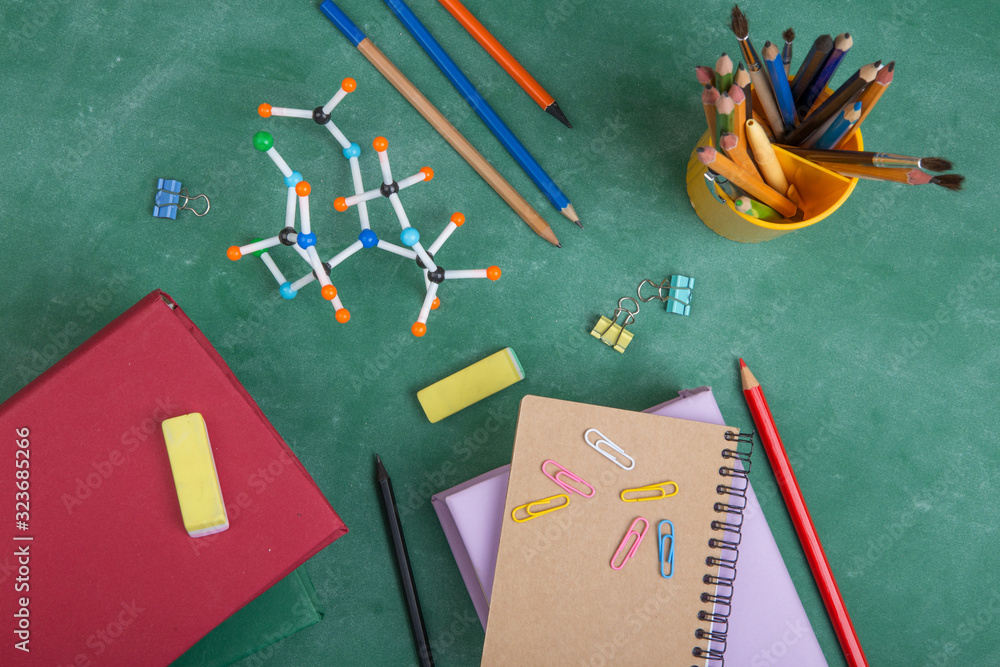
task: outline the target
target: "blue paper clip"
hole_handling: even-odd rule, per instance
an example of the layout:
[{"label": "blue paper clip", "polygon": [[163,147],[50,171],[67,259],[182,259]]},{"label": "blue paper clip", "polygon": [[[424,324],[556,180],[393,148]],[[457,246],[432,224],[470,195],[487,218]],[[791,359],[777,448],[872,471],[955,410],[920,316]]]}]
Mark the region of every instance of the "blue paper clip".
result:
[{"label": "blue paper clip", "polygon": [[[658,525],[659,560],[660,564],[661,576],[667,579],[672,578],[674,571],[674,528],[672,522],[668,520],[661,520]],[[663,527],[664,523],[668,525],[670,529],[668,533],[663,533]],[[665,549],[665,543],[669,539],[669,549]],[[667,572],[667,566],[669,566],[669,575]]]},{"label": "blue paper clip", "polygon": [[[683,275],[675,274],[668,279],[663,280],[660,284],[656,284],[652,280],[646,279],[641,282],[637,291],[637,295],[640,301],[646,302],[657,299],[665,303],[668,312],[686,316],[690,315],[690,305],[694,279]],[[642,288],[645,284],[649,284],[658,292],[645,298],[641,294]]]}]

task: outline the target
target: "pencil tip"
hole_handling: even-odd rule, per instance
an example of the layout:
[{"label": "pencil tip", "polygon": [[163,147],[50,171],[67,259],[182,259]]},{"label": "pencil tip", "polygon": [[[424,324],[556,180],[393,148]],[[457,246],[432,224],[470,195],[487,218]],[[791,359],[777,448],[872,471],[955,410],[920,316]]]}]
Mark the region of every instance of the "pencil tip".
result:
[{"label": "pencil tip", "polygon": [[741,368],[745,368],[746,366],[745,362],[744,362],[743,358],[740,358],[740,364]]},{"label": "pencil tip", "polygon": [[562,247],[561,243],[557,243],[555,244],[557,248],[561,248]]},{"label": "pencil tip", "polygon": [[556,102],[554,102],[544,109],[544,110],[572,130],[572,126]]},{"label": "pencil tip", "polygon": [[582,229],[584,227],[579,219],[577,219],[573,221],[576,225]]}]

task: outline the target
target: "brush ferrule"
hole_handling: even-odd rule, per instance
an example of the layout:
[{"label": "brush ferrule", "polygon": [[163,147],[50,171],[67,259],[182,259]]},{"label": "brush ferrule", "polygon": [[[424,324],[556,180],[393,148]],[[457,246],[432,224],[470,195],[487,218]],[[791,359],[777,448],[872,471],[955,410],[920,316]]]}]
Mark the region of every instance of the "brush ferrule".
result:
[{"label": "brush ferrule", "polygon": [[748,37],[739,40],[740,47],[744,61],[748,70],[751,71],[757,71],[761,69],[761,62],[758,55]]}]

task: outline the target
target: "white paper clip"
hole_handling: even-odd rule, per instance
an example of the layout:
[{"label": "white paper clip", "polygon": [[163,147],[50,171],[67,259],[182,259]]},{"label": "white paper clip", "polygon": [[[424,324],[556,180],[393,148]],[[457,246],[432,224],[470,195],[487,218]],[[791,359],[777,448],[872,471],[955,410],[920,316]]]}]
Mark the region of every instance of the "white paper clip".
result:
[{"label": "white paper clip", "polygon": [[[591,447],[620,467],[625,470],[630,470],[634,468],[635,463],[634,459],[627,454],[617,445],[596,429],[590,428],[585,432],[584,437],[585,442]],[[602,444],[606,445],[630,461],[628,466],[624,465],[615,455],[602,448]],[[593,443],[588,436],[592,433],[596,434],[598,439]]]}]

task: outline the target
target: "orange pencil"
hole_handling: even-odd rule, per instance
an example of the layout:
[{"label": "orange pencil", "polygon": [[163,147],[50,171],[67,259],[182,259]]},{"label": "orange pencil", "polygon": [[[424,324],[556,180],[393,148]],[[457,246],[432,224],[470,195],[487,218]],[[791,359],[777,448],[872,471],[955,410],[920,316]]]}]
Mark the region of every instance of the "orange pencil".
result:
[{"label": "orange pencil", "polygon": [[705,114],[709,132],[708,137],[709,145],[715,146],[715,140],[717,132],[715,103],[720,97],[720,92],[710,85],[706,85],[703,90],[702,97],[703,109]]},{"label": "orange pencil", "polygon": [[529,95],[542,109],[570,128],[572,126],[554,99],[467,9],[459,0],[439,0],[440,4],[453,16],[494,59]]},{"label": "orange pencil", "polygon": [[714,148],[702,146],[696,149],[698,159],[710,169],[723,176],[737,186],[745,191],[753,198],[773,208],[786,218],[791,220],[798,212],[798,207],[783,195],[768,185],[759,177],[741,167],[731,160],[715,150]]},{"label": "orange pencil", "polygon": [[759,171],[746,150],[747,142],[745,124],[746,120],[747,102],[744,92],[738,85],[731,89],[731,97],[735,104],[733,122],[733,131],[737,139],[737,154],[733,156],[735,161],[749,171],[759,175]]},{"label": "orange pencil", "polygon": [[892,61],[878,72],[875,81],[868,85],[863,91],[858,99],[862,102],[862,115],[845,137],[840,140],[836,147],[841,147],[846,145],[847,141],[858,132],[862,123],[893,80],[895,63],[896,62]]}]

